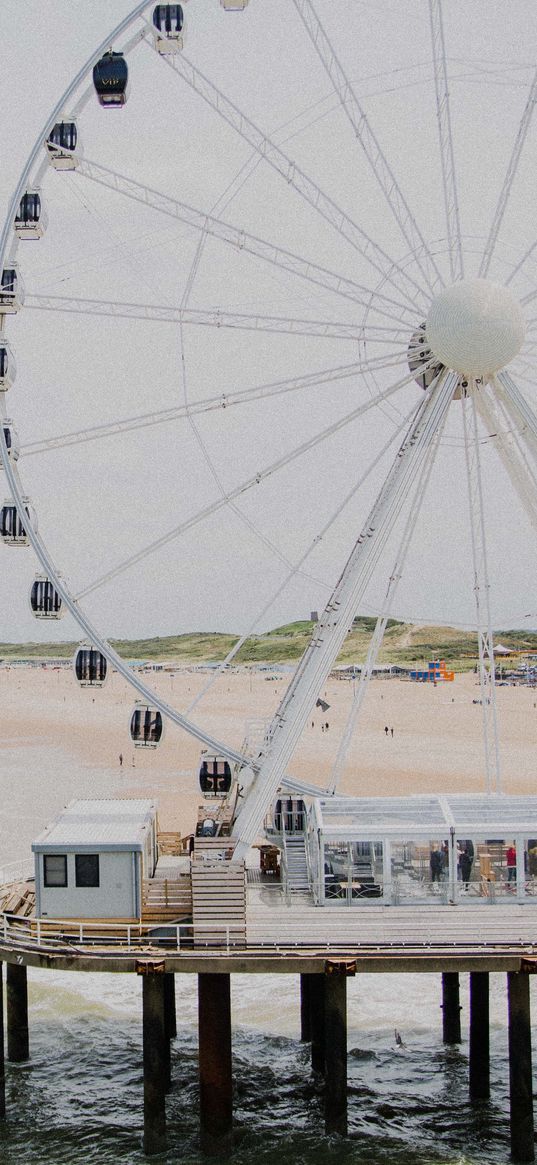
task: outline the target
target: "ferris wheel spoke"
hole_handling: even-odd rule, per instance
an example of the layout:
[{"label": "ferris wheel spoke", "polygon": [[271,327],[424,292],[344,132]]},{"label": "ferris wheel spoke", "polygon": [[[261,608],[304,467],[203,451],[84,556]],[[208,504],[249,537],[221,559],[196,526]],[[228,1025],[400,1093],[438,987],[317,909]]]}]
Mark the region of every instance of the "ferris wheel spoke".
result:
[{"label": "ferris wheel spoke", "polygon": [[[505,285],[508,286],[516,277],[523,268],[528,260],[531,258],[537,248],[537,240],[531,244],[531,245],[525,252],[505,280]],[[531,296],[526,302],[531,302]],[[521,302],[525,302],[523,299]]]},{"label": "ferris wheel spoke", "polygon": [[133,416],[128,418],[27,443],[21,446],[21,452],[25,457],[118,435],[128,432],[228,408],[301,390],[358,376],[365,373],[399,366],[402,361],[401,352],[395,352],[386,356],[374,357],[353,363],[247,389],[221,393],[215,396],[191,402],[171,408]]},{"label": "ferris wheel spoke", "polygon": [[374,176],[379,184],[394,218],[431,292],[443,281],[433,256],[428,247],[377,137],[372,129],[365,111],[358,98],[316,13],[311,0],[294,0],[294,4],[331,82],[340,100],[341,105],[364,152]]},{"label": "ferris wheel spoke", "polygon": [[384,401],[388,400],[414,379],[415,371],[407,375],[373,398],[362,404],[306,441],[247,479],[159,538],[146,545],[137,552],[95,580],[78,593],[77,599],[81,599],[100,588],[132,567],[178,538],[273,475],[292,463],[309,451],[322,443]]},{"label": "ferris wheel spoke", "polygon": [[468,396],[461,399],[470,517],[470,529],[471,533],[479,659],[479,668],[484,741],[486,786],[487,792],[499,793],[501,789],[501,773],[496,710],[495,665],[490,600],[490,590],[480,449],[476,403],[475,398],[477,391],[475,379],[469,382]]},{"label": "ferris wheel spoke", "polygon": [[448,75],[443,23],[442,0],[429,0],[429,9],[435,84],[436,105],[447,236],[449,252],[451,278],[453,282],[464,279],[464,269],[453,141],[450,105]]},{"label": "ferris wheel spoke", "polygon": [[[424,301],[423,286],[396,262],[328,195],[289,157],[214,85],[182,54],[175,54],[172,59],[169,55],[161,58],[172,69],[222,117],[296,192],[342,235],[363,258],[394,286],[411,306]],[[152,40],[146,42],[152,46]]]},{"label": "ferris wheel spoke", "polygon": [[111,169],[73,153],[77,160],[76,178],[81,176],[155,210],[225,243],[237,251],[243,251],[305,280],[369,308],[374,297],[375,310],[391,319],[404,321],[406,316],[415,319],[415,310],[401,302],[381,293],[372,293],[369,288],[309,260],[250,233],[241,228],[144,185]]},{"label": "ferris wheel spoke", "polygon": [[359,716],[384,637],[387,624],[391,614],[413,536],[434,465],[441,437],[447,418],[447,413],[443,424],[438,430],[434,441],[428,450],[417,483],[409,512],[382,606],[370,643],[366,660],[361,670],[359,683],[339,745],[331,776],[328,792],[333,796],[336,792],[343,774],[350,744],[355,734]]},{"label": "ferris wheel spoke", "polygon": [[537,69],[531,84],[529,93],[519,126],[504,180],[485,247],[479,271],[479,277],[483,279],[487,276],[511,192],[517,173],[522,153],[529,131],[537,98]]},{"label": "ferris wheel spoke", "polygon": [[527,399],[520,391],[510,374],[504,371],[499,373],[492,379],[498,393],[525,444],[530,448],[533,457],[537,458],[537,416]]},{"label": "ferris wheel spoke", "polygon": [[393,344],[405,349],[408,344],[408,327],[398,326],[355,325],[340,321],[313,320],[245,313],[234,313],[217,308],[198,309],[55,296],[27,294],[23,305],[31,310],[51,311],[95,315],[110,318],[143,319],[148,321],[209,327],[239,329],[295,335],[307,335],[332,339],[342,339],[372,343]]},{"label": "ferris wheel spoke", "polygon": [[[276,591],[251,623],[248,629],[233,645],[227,656],[220,664],[209,680],[187,708],[186,715],[190,715],[237,655],[245,643],[268,613],[276,601],[284,592],[294,577],[301,576],[311,580],[312,576],[303,570],[308,559],[323,540],[370,476],[389,451],[393,444],[409,425],[414,409],[403,418],[399,426],[391,435],[343,500],[332,513],[321,529],[314,537],[305,551],[294,565],[287,562],[290,570]],[[329,584],[321,584],[328,588]]]}]

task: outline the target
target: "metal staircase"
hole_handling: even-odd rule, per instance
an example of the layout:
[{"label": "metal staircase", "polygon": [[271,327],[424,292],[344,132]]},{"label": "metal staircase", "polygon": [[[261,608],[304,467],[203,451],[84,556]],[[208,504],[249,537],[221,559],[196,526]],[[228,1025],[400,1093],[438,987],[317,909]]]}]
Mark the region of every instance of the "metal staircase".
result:
[{"label": "metal staircase", "polygon": [[294,834],[291,836],[287,835],[285,839],[286,867],[286,890],[291,893],[310,893],[310,884],[305,845],[305,834]]}]

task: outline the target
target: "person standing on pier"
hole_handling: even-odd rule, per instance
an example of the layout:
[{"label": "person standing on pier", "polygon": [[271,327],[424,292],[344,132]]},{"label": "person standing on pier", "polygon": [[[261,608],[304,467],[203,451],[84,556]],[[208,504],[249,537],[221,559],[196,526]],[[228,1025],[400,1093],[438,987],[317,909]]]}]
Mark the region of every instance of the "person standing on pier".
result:
[{"label": "person standing on pier", "polygon": [[506,854],[506,862],[508,879],[508,883],[516,882],[516,849],[514,843],[508,847]]}]

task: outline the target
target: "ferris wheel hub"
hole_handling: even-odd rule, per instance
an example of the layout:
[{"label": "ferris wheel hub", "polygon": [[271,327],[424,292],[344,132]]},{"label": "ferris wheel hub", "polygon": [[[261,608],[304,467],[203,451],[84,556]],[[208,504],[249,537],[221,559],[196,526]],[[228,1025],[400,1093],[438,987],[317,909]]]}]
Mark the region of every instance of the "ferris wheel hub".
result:
[{"label": "ferris wheel hub", "polygon": [[507,287],[485,279],[462,280],[446,288],[433,299],[426,323],[426,335],[432,352],[447,367],[467,376],[485,377],[505,367],[519,352],[525,339],[526,323],[522,309]]}]

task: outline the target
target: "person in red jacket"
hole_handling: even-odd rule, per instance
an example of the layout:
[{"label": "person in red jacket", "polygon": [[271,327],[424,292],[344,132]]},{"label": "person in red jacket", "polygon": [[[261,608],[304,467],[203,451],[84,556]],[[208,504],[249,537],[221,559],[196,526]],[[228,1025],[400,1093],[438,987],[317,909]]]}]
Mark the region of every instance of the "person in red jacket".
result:
[{"label": "person in red jacket", "polygon": [[508,877],[508,882],[516,882],[516,850],[514,844],[507,848],[506,855],[506,862]]}]

